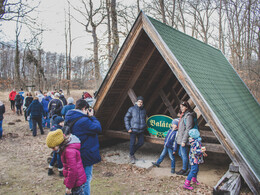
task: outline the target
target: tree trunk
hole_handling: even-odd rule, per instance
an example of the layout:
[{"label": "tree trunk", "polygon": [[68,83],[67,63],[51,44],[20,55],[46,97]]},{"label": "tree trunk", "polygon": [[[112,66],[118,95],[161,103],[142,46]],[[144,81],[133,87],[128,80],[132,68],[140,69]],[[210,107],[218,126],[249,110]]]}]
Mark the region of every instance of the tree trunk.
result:
[{"label": "tree trunk", "polygon": [[95,89],[97,90],[99,87],[101,83],[102,78],[101,80],[100,70],[98,56],[98,40],[96,32],[96,26],[92,24],[92,33],[93,43],[94,59],[95,73],[96,85]]},{"label": "tree trunk", "polygon": [[18,40],[18,36],[16,36],[16,41],[15,56],[15,71],[16,75],[15,73],[16,76],[14,80],[15,83],[14,84],[15,88],[18,88],[16,87],[20,88],[20,58],[19,54],[20,56],[19,45]]},{"label": "tree trunk", "polygon": [[165,9],[164,4],[164,0],[159,0],[161,12],[163,23],[167,24],[165,23],[168,23],[166,21],[165,11],[164,7]]},{"label": "tree trunk", "polygon": [[110,67],[112,64],[112,60],[111,45],[111,29],[110,14],[110,0],[106,0],[106,5],[107,17],[107,21],[108,37],[107,47],[108,53],[108,66]]},{"label": "tree trunk", "polygon": [[113,42],[112,55],[112,59],[113,61],[117,53],[119,46],[119,39],[118,32],[117,21],[116,4],[116,0],[111,0],[111,11],[112,27]]},{"label": "tree trunk", "polygon": [[176,4],[176,0],[173,0],[173,4],[172,17],[172,27],[175,27],[175,11],[176,7],[175,9]]}]

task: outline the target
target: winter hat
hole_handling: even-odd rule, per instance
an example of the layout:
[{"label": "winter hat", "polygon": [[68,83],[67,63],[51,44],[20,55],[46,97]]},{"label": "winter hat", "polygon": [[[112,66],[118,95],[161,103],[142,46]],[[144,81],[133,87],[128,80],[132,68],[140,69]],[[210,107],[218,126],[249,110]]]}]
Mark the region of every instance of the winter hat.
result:
[{"label": "winter hat", "polygon": [[137,101],[140,100],[144,101],[144,98],[142,96],[138,96],[137,99]]},{"label": "winter hat", "polygon": [[200,133],[199,133],[198,129],[193,129],[195,128],[189,130],[189,136],[192,138],[196,139],[200,137]]},{"label": "winter hat", "polygon": [[178,126],[179,120],[179,118],[174,119],[172,122],[172,126],[173,124],[177,126]]},{"label": "winter hat", "polygon": [[62,131],[61,129],[57,129],[57,130],[49,132],[46,139],[46,143],[49,148],[53,148],[60,145],[64,140],[64,136]]},{"label": "winter hat", "polygon": [[59,123],[64,121],[64,119],[62,117],[58,116],[54,116],[53,119],[53,124],[57,124],[58,126]]},{"label": "winter hat", "polygon": [[55,93],[54,95],[55,97],[59,97],[61,95],[59,93]]},{"label": "winter hat", "polygon": [[71,97],[68,98],[68,103],[70,104],[71,102],[71,105],[74,101],[75,100]]}]

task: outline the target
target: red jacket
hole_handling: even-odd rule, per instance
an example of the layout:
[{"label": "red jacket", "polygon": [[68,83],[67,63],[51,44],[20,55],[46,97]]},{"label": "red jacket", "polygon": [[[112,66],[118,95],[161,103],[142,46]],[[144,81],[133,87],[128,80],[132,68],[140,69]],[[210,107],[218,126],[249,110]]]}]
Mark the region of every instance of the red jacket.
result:
[{"label": "red jacket", "polygon": [[79,143],[71,143],[73,144],[69,144],[62,153],[61,156],[61,160],[63,164],[63,174],[65,178],[64,181],[64,185],[68,188],[70,189],[81,186],[82,185],[86,182],[86,175],[83,166],[80,153],[80,148],[81,144]]},{"label": "red jacket", "polygon": [[9,95],[9,100],[14,100],[16,95],[16,91],[11,91]]}]

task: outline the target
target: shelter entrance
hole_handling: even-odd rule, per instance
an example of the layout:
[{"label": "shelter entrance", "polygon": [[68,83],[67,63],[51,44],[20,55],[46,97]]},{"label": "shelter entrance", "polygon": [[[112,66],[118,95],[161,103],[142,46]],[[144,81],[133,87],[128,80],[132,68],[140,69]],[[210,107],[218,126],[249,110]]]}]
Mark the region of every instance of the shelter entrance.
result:
[{"label": "shelter entrance", "polygon": [[[124,117],[129,107],[133,105],[136,100],[136,97],[140,95],[144,97],[144,106],[147,112],[147,117],[158,114],[163,114],[171,117],[176,118],[179,111],[179,106],[182,101],[188,101],[198,116],[198,123],[202,138],[208,151],[221,153],[225,153],[223,148],[207,124],[199,110],[193,102],[171,69],[145,32],[142,31],[128,54],[119,74],[116,75],[115,81],[108,92],[105,102],[101,105],[102,109],[98,117],[101,121],[104,129],[105,127],[104,134],[107,136],[129,139],[129,134],[126,132],[124,124]],[[163,139],[156,138],[146,134],[146,141],[154,143],[163,144]]]}]

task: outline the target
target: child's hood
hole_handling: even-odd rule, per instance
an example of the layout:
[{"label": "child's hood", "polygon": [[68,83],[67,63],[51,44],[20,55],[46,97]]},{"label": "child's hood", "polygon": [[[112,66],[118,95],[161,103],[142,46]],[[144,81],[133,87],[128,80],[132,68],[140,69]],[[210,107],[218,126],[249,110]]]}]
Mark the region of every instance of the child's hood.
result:
[{"label": "child's hood", "polygon": [[80,144],[81,143],[78,137],[72,134],[70,136],[70,140],[68,144],[67,145],[79,143]]}]

